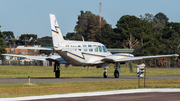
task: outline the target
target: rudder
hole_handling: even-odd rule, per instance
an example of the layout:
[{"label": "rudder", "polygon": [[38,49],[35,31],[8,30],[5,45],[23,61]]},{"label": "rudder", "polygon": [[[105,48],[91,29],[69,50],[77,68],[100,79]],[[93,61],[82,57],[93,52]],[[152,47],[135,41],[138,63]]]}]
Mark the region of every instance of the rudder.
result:
[{"label": "rudder", "polygon": [[50,14],[50,16],[51,28],[52,34],[53,46],[56,47],[60,46],[60,44],[62,44],[64,40],[64,39],[61,32],[58,24],[56,18],[54,14]]}]

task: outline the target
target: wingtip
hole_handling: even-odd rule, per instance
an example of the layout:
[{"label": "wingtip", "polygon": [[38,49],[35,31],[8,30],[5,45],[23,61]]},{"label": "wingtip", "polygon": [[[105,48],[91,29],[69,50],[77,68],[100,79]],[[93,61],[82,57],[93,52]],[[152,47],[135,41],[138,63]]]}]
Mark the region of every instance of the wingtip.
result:
[{"label": "wingtip", "polygon": [[180,54],[176,54],[174,55],[178,57],[179,55]]}]

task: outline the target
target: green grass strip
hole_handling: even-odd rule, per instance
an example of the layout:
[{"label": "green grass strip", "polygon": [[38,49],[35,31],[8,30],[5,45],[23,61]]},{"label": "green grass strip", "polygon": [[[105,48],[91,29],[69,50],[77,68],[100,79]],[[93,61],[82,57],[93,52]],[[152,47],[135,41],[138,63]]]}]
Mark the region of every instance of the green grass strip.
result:
[{"label": "green grass strip", "polygon": [[[82,82],[64,83],[38,83],[34,85],[12,84],[14,85],[0,85],[0,96],[4,97],[3,98],[9,97],[13,97],[32,96],[44,95],[55,94],[65,94],[70,93],[89,92],[104,91],[117,90],[130,89],[134,89],[138,88],[138,80],[125,80],[123,81],[104,81],[86,82]],[[169,80],[146,80],[146,84],[147,88],[180,88],[180,79],[175,79]],[[141,86],[143,87],[144,86],[143,79],[141,82]]]},{"label": "green grass strip", "polygon": [[[35,77],[55,77],[55,75],[53,71],[53,66],[0,66],[0,78],[27,78],[28,76]],[[82,67],[70,66],[68,67],[62,67],[60,68],[61,72],[61,77],[80,77],[97,76],[103,76],[103,74],[104,70],[100,68],[93,67],[89,67],[88,71],[87,72],[87,67]],[[180,75],[180,69],[178,68],[173,69],[163,68],[147,68],[147,76],[151,76],[166,75]],[[133,71],[131,74],[128,65],[121,65],[121,70],[120,77],[121,75],[126,76],[136,76],[136,64],[133,64]],[[108,69],[107,68],[108,74],[108,76],[113,76],[114,74],[114,65],[110,65]]]}]

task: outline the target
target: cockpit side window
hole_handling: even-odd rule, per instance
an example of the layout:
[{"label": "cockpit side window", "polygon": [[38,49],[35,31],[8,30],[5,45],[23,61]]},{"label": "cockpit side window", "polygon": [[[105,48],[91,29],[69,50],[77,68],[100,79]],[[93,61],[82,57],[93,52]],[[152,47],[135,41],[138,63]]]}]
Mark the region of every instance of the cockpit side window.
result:
[{"label": "cockpit side window", "polygon": [[[85,53],[87,50],[88,49],[84,49]],[[83,45],[83,47],[88,47],[85,45]]]},{"label": "cockpit side window", "polygon": [[100,46],[98,46],[99,50],[99,52],[102,52],[102,47]]},{"label": "cockpit side window", "polygon": [[103,50],[103,52],[107,52],[107,50],[105,46],[102,46]]},{"label": "cockpit side window", "polygon": [[[81,49],[77,49],[80,51],[81,51]],[[81,47],[79,44],[78,47]]]},{"label": "cockpit side window", "polygon": [[[89,48],[89,52],[93,52],[93,48]],[[92,47],[92,45],[88,45],[88,47]]]}]

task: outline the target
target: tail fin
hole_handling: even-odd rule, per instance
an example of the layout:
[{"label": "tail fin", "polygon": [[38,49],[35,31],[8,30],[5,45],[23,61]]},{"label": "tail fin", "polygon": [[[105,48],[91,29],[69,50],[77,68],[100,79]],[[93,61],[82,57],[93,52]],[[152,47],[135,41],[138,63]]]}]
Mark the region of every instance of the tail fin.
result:
[{"label": "tail fin", "polygon": [[50,15],[51,28],[52,34],[53,46],[57,47],[61,45],[59,44],[62,44],[64,40],[64,39],[61,32],[58,24],[56,19],[55,15],[51,14]]}]

